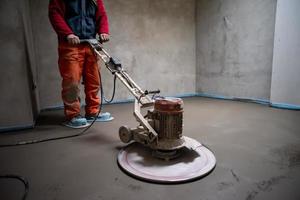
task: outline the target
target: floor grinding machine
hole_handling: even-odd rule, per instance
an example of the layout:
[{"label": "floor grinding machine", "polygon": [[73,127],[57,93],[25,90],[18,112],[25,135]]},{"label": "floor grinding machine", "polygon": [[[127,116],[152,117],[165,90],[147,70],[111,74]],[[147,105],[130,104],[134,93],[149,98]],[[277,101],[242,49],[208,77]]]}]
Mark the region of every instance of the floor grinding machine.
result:
[{"label": "floor grinding machine", "polygon": [[120,167],[127,173],[139,179],[152,182],[163,183],[177,183],[189,181],[197,179],[206,175],[213,170],[216,164],[216,159],[212,152],[207,148],[197,141],[189,137],[183,136],[183,102],[181,98],[163,97],[152,98],[161,91],[152,91],[142,90],[132,79],[123,68],[120,62],[110,56],[99,41],[95,40],[83,40],[82,42],[88,42],[95,52],[104,62],[108,70],[120,80],[127,88],[135,98],[134,107],[134,115],[139,124],[136,128],[130,128],[126,126],[119,127],[119,136],[122,142],[130,143],[119,152],[117,161]]}]

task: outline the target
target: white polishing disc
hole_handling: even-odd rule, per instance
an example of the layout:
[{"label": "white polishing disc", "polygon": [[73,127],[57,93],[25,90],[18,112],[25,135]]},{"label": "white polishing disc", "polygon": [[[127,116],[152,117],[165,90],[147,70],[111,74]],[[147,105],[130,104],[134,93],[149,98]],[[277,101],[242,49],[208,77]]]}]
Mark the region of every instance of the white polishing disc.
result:
[{"label": "white polishing disc", "polygon": [[130,175],[143,180],[152,182],[163,183],[176,183],[185,182],[197,179],[202,177],[206,175],[213,170],[216,164],[216,159],[212,152],[207,148],[195,140],[187,137],[185,137],[185,141],[187,146],[192,146],[194,150],[186,149],[183,150],[182,155],[174,159],[168,161],[153,157],[151,149],[142,145],[138,143],[133,143],[127,146],[120,151],[118,157],[118,163],[121,168]]}]

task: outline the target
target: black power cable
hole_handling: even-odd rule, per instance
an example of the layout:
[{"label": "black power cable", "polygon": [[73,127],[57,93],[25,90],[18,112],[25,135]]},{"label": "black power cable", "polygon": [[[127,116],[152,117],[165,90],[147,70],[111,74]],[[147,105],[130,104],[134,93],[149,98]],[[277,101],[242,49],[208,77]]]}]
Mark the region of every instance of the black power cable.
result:
[{"label": "black power cable", "polygon": [[[76,134],[72,135],[56,137],[52,138],[42,139],[37,139],[25,141],[22,141],[10,144],[2,144],[1,143],[0,148],[17,146],[33,144],[42,143],[50,141],[58,140],[76,137],[83,135],[93,126],[97,119],[97,117],[95,117],[91,124],[82,131]],[[107,101],[105,102],[110,103],[114,100],[116,87],[116,75],[114,75],[114,79],[113,92],[111,99],[109,101],[105,99],[103,90],[101,74],[99,69],[98,67],[98,71],[100,82],[100,91],[101,99],[99,107],[99,112],[98,110],[97,116],[99,116],[103,106],[103,101]]]},{"label": "black power cable", "polygon": [[[95,118],[91,124],[82,131],[76,134],[65,136],[56,137],[52,138],[42,139],[37,139],[25,141],[22,141],[11,144],[2,144],[1,143],[0,148],[9,147],[25,145],[33,144],[42,143],[50,141],[65,139],[70,138],[77,137],[83,135],[92,127],[95,122],[97,118]],[[101,100],[100,107],[101,108],[102,106],[102,102]],[[98,116],[100,113],[101,109],[99,109]]]},{"label": "black power cable", "polygon": [[9,174],[5,175],[0,175],[0,179],[14,179],[19,181],[23,183],[25,191],[24,189],[24,192],[22,198],[22,200],[26,200],[28,194],[29,188],[29,183],[27,179],[21,176],[12,174]]},{"label": "black power cable", "polygon": [[[66,136],[57,137],[44,139],[36,140],[23,141],[11,144],[4,144],[0,145],[0,148],[4,147],[8,147],[33,144],[40,143],[42,143],[50,141],[58,140],[76,137],[83,135],[91,128],[96,121],[97,119],[97,117],[95,117],[95,118],[89,126],[79,133],[77,134]],[[97,116],[99,116],[103,106],[103,101],[104,99],[107,103],[111,103],[113,100],[115,96],[116,84],[116,75],[114,76],[114,80],[113,93],[111,99],[108,101],[105,99],[103,90],[101,73],[100,72],[99,67],[98,69],[98,73],[100,81],[100,91],[101,99],[99,107],[99,112],[98,110]],[[22,200],[26,200],[28,193],[29,189],[29,185],[28,181],[24,177],[17,175],[0,175],[0,179],[16,179],[20,181],[24,184],[25,190],[23,195]]]},{"label": "black power cable", "polygon": [[17,146],[33,144],[42,143],[50,141],[65,139],[70,138],[76,137],[81,135],[85,134],[88,129],[93,125],[95,120],[89,125],[89,126],[79,133],[77,134],[65,136],[56,137],[52,138],[42,139],[37,139],[25,141],[22,141],[11,144],[2,144],[1,143],[0,148],[7,147]]},{"label": "black power cable", "polygon": [[[96,122],[97,118],[101,112],[103,105],[103,99],[106,103],[110,103],[114,100],[116,88],[116,75],[114,75],[113,90],[112,96],[110,100],[105,99],[103,90],[101,72],[100,74],[100,70],[98,67],[98,73],[100,81],[100,89],[101,99],[98,112],[97,115],[89,126],[79,133],[77,134],[66,136],[57,137],[44,139],[35,140],[23,141],[11,144],[4,144],[0,145],[0,148],[4,147],[8,147],[33,144],[40,143],[42,143],[50,141],[58,140],[76,137],[83,135],[92,127],[95,122]],[[24,177],[17,175],[0,175],[0,179],[15,179],[20,181],[24,184],[25,190],[23,195],[22,200],[26,200],[28,194],[29,188],[29,182]]]},{"label": "black power cable", "polygon": [[[103,96],[104,100],[106,103],[110,103],[114,100],[116,88],[116,79],[117,77],[114,73],[113,87],[113,92],[111,97],[110,100],[108,100],[104,97],[106,96]],[[101,88],[102,86],[102,80],[100,84],[101,84]]]}]

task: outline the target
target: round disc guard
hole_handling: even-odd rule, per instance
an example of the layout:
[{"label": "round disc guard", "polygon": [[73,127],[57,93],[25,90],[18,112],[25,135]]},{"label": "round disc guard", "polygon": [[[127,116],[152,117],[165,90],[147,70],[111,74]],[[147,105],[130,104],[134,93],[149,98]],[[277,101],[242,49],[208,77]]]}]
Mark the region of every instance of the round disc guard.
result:
[{"label": "round disc guard", "polygon": [[120,151],[118,155],[118,163],[121,168],[130,175],[136,178],[147,181],[159,183],[178,183],[185,182],[197,179],[202,177],[206,175],[213,170],[216,164],[216,159],[212,152],[207,148],[194,139],[187,137],[185,137],[186,146],[193,146],[194,151],[186,148],[182,149],[182,154],[178,157],[174,159],[168,161],[154,157],[152,156],[153,150],[142,145],[138,143],[132,143],[127,146]]}]

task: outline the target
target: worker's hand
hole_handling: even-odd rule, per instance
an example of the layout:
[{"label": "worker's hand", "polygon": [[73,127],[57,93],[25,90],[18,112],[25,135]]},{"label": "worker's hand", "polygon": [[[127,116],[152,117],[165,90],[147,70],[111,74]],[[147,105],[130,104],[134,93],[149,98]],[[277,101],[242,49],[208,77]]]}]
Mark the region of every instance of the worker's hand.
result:
[{"label": "worker's hand", "polygon": [[101,35],[100,33],[100,40],[103,42],[108,42],[110,37],[109,34],[102,33]]},{"label": "worker's hand", "polygon": [[80,42],[80,41],[79,37],[73,34],[69,34],[67,37],[67,40],[69,44],[79,44]]}]

